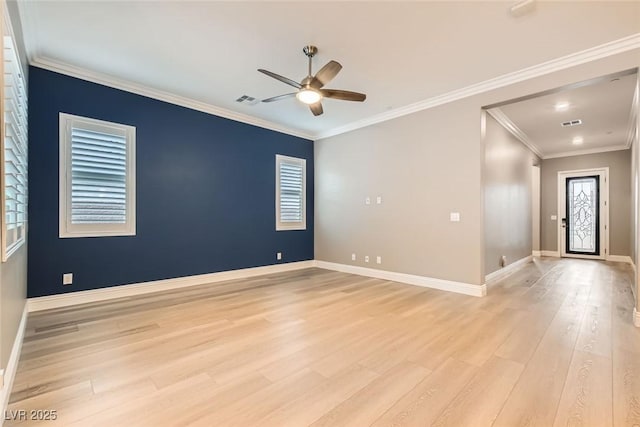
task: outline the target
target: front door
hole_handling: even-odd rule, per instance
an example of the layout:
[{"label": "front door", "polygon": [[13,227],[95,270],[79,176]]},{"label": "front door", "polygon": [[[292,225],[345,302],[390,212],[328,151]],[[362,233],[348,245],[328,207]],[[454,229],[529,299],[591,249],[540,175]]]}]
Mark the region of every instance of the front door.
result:
[{"label": "front door", "polygon": [[602,259],[606,258],[607,209],[607,180],[608,170],[599,170],[564,172],[559,174],[559,204],[560,218],[559,241],[561,256],[569,257],[592,258]]},{"label": "front door", "polygon": [[599,208],[599,175],[582,177],[571,177],[566,179],[566,196],[565,241],[565,253],[596,256],[600,256],[600,230],[599,223],[600,219]]}]

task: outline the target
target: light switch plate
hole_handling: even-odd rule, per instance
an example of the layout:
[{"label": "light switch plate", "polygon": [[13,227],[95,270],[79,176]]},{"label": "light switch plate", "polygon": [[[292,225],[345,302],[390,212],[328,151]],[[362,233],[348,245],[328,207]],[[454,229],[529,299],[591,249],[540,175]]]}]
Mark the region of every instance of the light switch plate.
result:
[{"label": "light switch plate", "polygon": [[377,196],[376,203],[378,204],[382,204],[382,196]]},{"label": "light switch plate", "polygon": [[354,253],[352,253],[351,258],[352,261],[356,261],[356,254]]},{"label": "light switch plate", "polygon": [[371,204],[371,200],[370,197],[367,196],[365,199],[365,203],[366,205],[370,205]]},{"label": "light switch plate", "polygon": [[556,221],[557,219],[557,215],[551,215],[550,219],[553,221]]},{"label": "light switch plate", "polygon": [[458,212],[451,212],[450,215],[450,221],[453,222],[460,222],[460,213]]}]

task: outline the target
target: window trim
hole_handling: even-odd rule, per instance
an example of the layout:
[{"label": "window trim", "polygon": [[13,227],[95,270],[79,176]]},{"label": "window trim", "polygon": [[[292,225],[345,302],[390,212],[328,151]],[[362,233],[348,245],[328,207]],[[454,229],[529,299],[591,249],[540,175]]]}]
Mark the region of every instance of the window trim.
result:
[{"label": "window trim", "polygon": [[[122,236],[136,236],[136,172],[135,168],[136,142],[136,128],[133,126],[72,115],[60,112],[59,118],[59,238]],[[125,134],[127,144],[126,167],[126,222],[122,224],[71,224],[71,129],[74,124],[81,124],[84,129],[102,130],[107,129]]]},{"label": "window trim", "polygon": [[[0,101],[0,148],[2,161],[0,167],[0,201],[2,208],[0,223],[2,262],[6,261],[26,243],[28,224],[28,117],[27,85],[21,61],[19,57],[11,24],[7,18],[8,12],[4,3],[0,13],[5,19],[0,18],[0,33],[2,37],[2,50],[0,58],[3,76],[0,80],[3,87],[3,95]],[[21,194],[24,198],[23,209],[24,207],[23,218],[21,225],[16,216],[16,230],[22,229],[21,236],[10,245],[7,245],[9,230],[15,230],[8,228],[6,207],[7,193],[6,186],[7,182],[6,173],[7,123],[5,119],[7,108],[6,103],[8,98],[4,92],[7,90],[6,47],[7,38],[11,39],[9,47],[14,70],[17,76],[13,82],[17,85],[13,96],[19,98],[14,100],[14,108],[20,109],[13,116],[17,123],[10,122],[16,127],[14,138],[15,146],[18,152],[22,141],[24,152],[23,164],[24,170],[24,190]]]},{"label": "window trim", "polygon": [[[276,186],[275,208],[276,212],[276,231],[302,230],[306,230],[306,218],[307,178],[306,159],[299,158],[276,154],[275,164]],[[302,221],[298,223],[281,223],[280,200],[280,178],[279,167],[281,163],[286,163],[298,165],[301,165],[303,170],[302,195]]]}]

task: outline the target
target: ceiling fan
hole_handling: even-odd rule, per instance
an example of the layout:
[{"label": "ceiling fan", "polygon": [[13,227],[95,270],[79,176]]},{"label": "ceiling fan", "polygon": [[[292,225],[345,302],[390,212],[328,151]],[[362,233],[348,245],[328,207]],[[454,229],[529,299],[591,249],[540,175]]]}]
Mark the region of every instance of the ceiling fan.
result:
[{"label": "ceiling fan", "polygon": [[312,59],[318,50],[315,46],[308,45],[303,48],[303,52],[308,58],[308,75],[299,83],[293,80],[264,69],[258,69],[258,71],[293,87],[299,91],[276,96],[262,100],[262,102],[268,103],[288,98],[295,97],[300,101],[308,105],[312,113],[316,116],[323,114],[323,108],[321,102],[322,98],[327,98],[341,100],[362,102],[366,99],[366,95],[361,93],[334,89],[323,89],[324,85],[330,82],[338,73],[342,69],[342,65],[335,61],[330,61],[319,70],[316,75],[312,75]]}]

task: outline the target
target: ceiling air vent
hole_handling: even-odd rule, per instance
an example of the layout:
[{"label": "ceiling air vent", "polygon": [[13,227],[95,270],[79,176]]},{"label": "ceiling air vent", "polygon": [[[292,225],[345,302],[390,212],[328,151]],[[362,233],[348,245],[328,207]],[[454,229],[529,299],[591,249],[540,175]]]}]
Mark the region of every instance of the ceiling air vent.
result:
[{"label": "ceiling air vent", "polygon": [[244,95],[236,99],[236,102],[240,103],[244,103],[250,105],[255,105],[260,101],[253,97],[246,95]]},{"label": "ceiling air vent", "polygon": [[568,127],[580,125],[582,124],[582,121],[579,119],[574,119],[576,120],[572,120],[561,123],[561,126],[564,127]]}]

